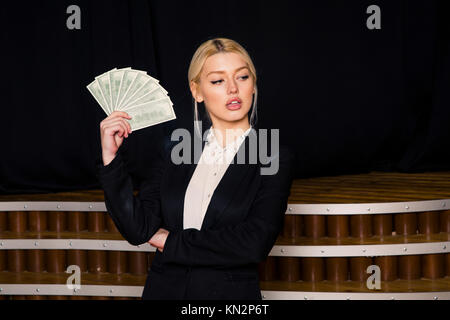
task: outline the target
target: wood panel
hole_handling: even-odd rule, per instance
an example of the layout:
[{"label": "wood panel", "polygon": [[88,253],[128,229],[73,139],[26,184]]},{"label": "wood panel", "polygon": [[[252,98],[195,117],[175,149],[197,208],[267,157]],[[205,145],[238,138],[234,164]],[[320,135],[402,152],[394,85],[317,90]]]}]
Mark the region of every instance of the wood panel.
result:
[{"label": "wood panel", "polygon": [[[375,172],[347,175],[294,179],[288,203],[303,203],[307,204],[322,203],[359,203],[382,202],[412,201],[446,199],[450,199],[450,172],[399,173],[395,172]],[[79,190],[81,191],[41,194],[0,195],[0,201],[104,201],[104,195],[103,190]]]},{"label": "wood panel", "polygon": [[436,234],[432,234],[426,235],[422,234],[408,235],[374,236],[366,238],[357,238],[353,237],[339,238],[324,237],[318,238],[303,237],[289,238],[281,236],[276,240],[276,245],[297,245],[301,246],[320,245],[372,245],[397,244],[416,243],[426,243],[446,241],[450,241],[450,233],[438,233]]},{"label": "wood panel", "polygon": [[[366,292],[370,293],[379,292],[430,292],[449,291],[450,285],[450,277],[438,279],[426,279],[385,281],[381,281],[381,290],[372,290],[368,289],[365,282],[351,281],[334,282],[325,280],[316,282],[304,281],[260,281],[261,290],[323,292]],[[23,272],[18,273],[8,272],[0,272],[0,283],[5,284],[65,284],[68,276],[67,274],[58,274]],[[100,274],[82,273],[81,277],[83,285],[97,285],[114,286],[118,285],[131,286],[143,286],[147,275],[115,274],[104,273]]]},{"label": "wood panel", "polygon": [[[352,237],[338,238],[324,237],[314,238],[302,236],[300,237],[285,237],[281,234],[276,241],[275,245],[296,245],[300,246],[311,245],[361,245],[365,244],[369,245],[392,244],[419,243],[450,241],[450,233],[441,232],[434,234],[422,234],[408,235],[374,236],[366,238],[358,238]],[[100,233],[92,232],[53,232],[49,231],[43,232],[29,232],[21,233],[6,231],[0,233],[0,239],[79,239],[104,240],[125,240],[119,233],[105,232]]]},{"label": "wood panel", "polygon": [[450,277],[431,280],[427,279],[407,280],[381,281],[381,290],[374,290],[368,289],[365,282],[351,281],[338,282],[326,281],[313,282],[301,281],[296,282],[280,281],[264,281],[260,282],[261,290],[284,291],[295,291],[318,292],[335,292],[382,293],[389,292],[393,293],[412,292],[437,292],[441,291],[448,292],[450,288]]},{"label": "wood panel", "polygon": [[371,172],[366,174],[346,175],[323,177],[318,177],[299,179],[294,180],[291,190],[291,194],[288,202],[293,204],[338,203],[360,203],[383,202],[412,201],[446,199],[450,199],[450,172],[401,173],[389,172]]},{"label": "wood panel", "polygon": [[[29,272],[25,271],[23,272],[0,272],[0,283],[5,284],[60,284],[64,285],[70,275],[66,273]],[[118,285],[135,286],[144,286],[147,275],[140,275],[125,273],[118,274],[108,273],[89,273],[85,272],[81,274],[81,285],[101,285],[114,286]]]}]

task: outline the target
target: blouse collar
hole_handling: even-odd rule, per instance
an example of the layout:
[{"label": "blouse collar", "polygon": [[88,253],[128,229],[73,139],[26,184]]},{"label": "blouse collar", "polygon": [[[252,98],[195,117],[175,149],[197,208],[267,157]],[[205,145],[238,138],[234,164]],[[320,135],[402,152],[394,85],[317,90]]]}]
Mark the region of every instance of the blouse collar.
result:
[{"label": "blouse collar", "polygon": [[236,138],[233,142],[229,143],[224,147],[222,147],[214,133],[215,129],[211,126],[208,131],[209,131],[206,138],[206,144],[209,145],[213,145],[218,149],[222,151],[225,151],[229,149],[235,149],[235,148],[240,146],[240,145],[245,139],[245,138],[249,133],[253,127],[251,126],[242,134]]}]

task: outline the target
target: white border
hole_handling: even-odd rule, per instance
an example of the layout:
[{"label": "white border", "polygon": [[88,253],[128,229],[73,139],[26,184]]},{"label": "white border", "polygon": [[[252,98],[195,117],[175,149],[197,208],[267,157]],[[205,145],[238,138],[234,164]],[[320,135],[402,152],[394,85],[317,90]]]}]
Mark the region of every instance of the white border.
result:
[{"label": "white border", "polygon": [[450,199],[444,199],[440,200],[429,200],[417,201],[395,202],[363,203],[333,204],[289,204],[286,213],[288,214],[311,215],[334,215],[375,214],[391,214],[396,213],[419,212],[431,211],[450,210]]},{"label": "white border", "polygon": [[[330,245],[326,246],[314,245],[309,246],[287,245],[274,245],[268,256],[291,257],[347,257],[370,256],[394,256],[424,254],[450,253],[450,241],[444,242],[410,243],[400,244],[362,245]],[[118,251],[156,252],[156,248],[147,243],[135,247],[124,240],[104,240],[82,239],[0,239],[0,250],[24,249],[27,250],[34,249],[93,250]]]},{"label": "white border", "polygon": [[423,254],[446,253],[450,253],[450,241],[445,242],[435,242],[419,243],[397,244],[369,245],[353,245],[305,246],[283,245],[274,245],[269,254],[270,256],[303,257],[356,257],[365,256],[369,257],[374,256],[393,256],[410,255]]},{"label": "white border", "polygon": [[6,202],[0,201],[0,212],[3,211],[79,211],[83,212],[96,211],[107,211],[106,207],[104,202],[75,202],[53,201],[28,201]]},{"label": "white border", "polygon": [[432,292],[423,292],[393,293],[384,292],[382,293],[365,293],[343,292],[312,292],[290,291],[265,291],[261,291],[264,300],[450,300],[450,291]]},{"label": "white border", "polygon": [[[389,293],[389,292],[360,293],[350,292],[315,292],[293,291],[279,291],[261,290],[263,300],[450,300],[450,291],[428,292]],[[131,286],[83,285],[78,289],[69,289],[67,285],[29,284],[0,284],[0,295],[44,295],[49,296],[54,295],[77,296],[99,296],[122,297],[141,297],[144,286]]]},{"label": "white border", "polygon": [[0,284],[0,295],[56,295],[91,296],[100,296],[123,297],[141,297],[144,286],[121,286],[99,285],[81,285],[79,289],[70,289],[67,285],[55,284]]},{"label": "white border", "polygon": [[155,252],[156,248],[147,243],[136,246],[130,244],[124,240],[107,240],[85,239],[0,239],[0,250],[13,249],[65,249],[94,250],[117,251],[132,251],[151,252]]},{"label": "white border", "polygon": [[[450,210],[450,199],[442,199],[438,200],[409,201],[401,202],[358,203],[336,204],[288,204],[286,214],[310,215],[332,215],[377,214],[385,214],[432,211]],[[54,201],[19,201],[7,202],[0,201],[0,211],[79,211],[83,212],[96,211],[107,211],[106,207],[104,202],[76,202]]]}]

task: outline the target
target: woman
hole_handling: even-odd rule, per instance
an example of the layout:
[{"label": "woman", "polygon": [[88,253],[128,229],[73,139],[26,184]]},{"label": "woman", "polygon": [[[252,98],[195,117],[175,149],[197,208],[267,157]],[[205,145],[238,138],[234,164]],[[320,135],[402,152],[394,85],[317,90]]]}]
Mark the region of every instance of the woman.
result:
[{"label": "woman", "polygon": [[132,131],[126,119],[131,119],[125,112],[114,112],[100,123],[103,165],[99,169],[99,176],[105,195],[105,201],[108,211],[124,238],[132,244],[137,245],[147,242],[157,248],[143,292],[143,299],[261,299],[258,275],[258,264],[267,257],[282,227],[292,180],[293,154],[281,145],[278,153],[271,161],[279,161],[276,174],[263,175],[261,169],[266,164],[237,161],[238,152],[250,151],[251,135],[258,137],[258,133],[253,129],[256,113],[256,72],[249,54],[236,41],[220,38],[207,41],[198,48],[192,59],[188,74],[190,89],[195,102],[195,118],[198,119],[197,103],[204,103],[207,114],[212,124],[203,143],[201,157],[193,163],[174,164],[170,148],[149,168],[148,175],[139,187],[139,196],[134,196],[131,179],[124,167],[122,158],[118,149]]}]

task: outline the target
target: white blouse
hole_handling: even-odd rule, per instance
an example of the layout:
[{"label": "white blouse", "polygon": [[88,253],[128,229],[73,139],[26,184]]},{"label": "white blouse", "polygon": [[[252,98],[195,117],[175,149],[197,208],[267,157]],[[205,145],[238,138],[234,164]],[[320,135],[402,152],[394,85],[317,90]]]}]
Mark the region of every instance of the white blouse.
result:
[{"label": "white blouse", "polygon": [[204,149],[188,186],[185,194],[183,218],[183,229],[194,228],[200,230],[209,204],[214,192],[243,141],[253,127],[251,127],[238,137],[231,143],[227,144],[224,148],[222,147],[214,134],[214,129],[211,127],[207,136]]}]

